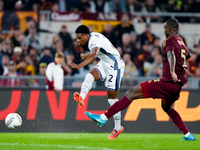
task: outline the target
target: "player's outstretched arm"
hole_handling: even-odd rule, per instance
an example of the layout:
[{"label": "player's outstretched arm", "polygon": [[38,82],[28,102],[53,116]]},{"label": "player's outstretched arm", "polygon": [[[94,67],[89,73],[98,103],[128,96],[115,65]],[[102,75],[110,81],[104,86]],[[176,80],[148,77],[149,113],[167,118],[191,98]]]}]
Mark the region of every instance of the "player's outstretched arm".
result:
[{"label": "player's outstretched arm", "polygon": [[71,67],[77,69],[79,69],[89,64],[95,60],[98,54],[99,50],[99,48],[94,48],[90,53],[90,54],[83,62],[78,65],[74,63],[71,64]]},{"label": "player's outstretched arm", "polygon": [[82,60],[84,60],[92,53],[90,52],[86,53],[81,53],[80,57],[81,57]]},{"label": "player's outstretched arm", "polygon": [[172,77],[173,81],[176,83],[181,82],[180,79],[178,79],[176,74],[175,71],[176,58],[175,55],[173,51],[168,51],[167,53],[168,63],[169,61],[170,70]]}]

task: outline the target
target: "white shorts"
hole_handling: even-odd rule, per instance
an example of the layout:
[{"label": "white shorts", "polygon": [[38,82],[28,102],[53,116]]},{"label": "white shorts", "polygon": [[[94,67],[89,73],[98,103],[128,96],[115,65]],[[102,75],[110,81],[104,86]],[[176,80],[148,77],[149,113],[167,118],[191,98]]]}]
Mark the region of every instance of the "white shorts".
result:
[{"label": "white shorts", "polygon": [[105,81],[105,86],[110,90],[114,91],[118,91],[120,87],[121,78],[123,77],[124,69],[124,67],[119,68],[121,69],[117,69],[115,70],[113,66],[106,64],[104,62],[100,62],[95,66],[93,67],[98,70],[101,77],[100,81]]}]

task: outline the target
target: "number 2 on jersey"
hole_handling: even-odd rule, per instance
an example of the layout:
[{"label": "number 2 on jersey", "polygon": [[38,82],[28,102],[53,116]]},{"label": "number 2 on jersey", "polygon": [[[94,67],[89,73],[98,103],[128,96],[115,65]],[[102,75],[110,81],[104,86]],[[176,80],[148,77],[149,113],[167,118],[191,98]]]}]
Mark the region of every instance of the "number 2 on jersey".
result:
[{"label": "number 2 on jersey", "polygon": [[183,67],[187,67],[186,61],[185,50],[186,49],[181,49],[181,56],[184,60]]},{"label": "number 2 on jersey", "polygon": [[110,75],[110,77],[109,82],[113,82],[111,81],[113,77],[113,75]]}]

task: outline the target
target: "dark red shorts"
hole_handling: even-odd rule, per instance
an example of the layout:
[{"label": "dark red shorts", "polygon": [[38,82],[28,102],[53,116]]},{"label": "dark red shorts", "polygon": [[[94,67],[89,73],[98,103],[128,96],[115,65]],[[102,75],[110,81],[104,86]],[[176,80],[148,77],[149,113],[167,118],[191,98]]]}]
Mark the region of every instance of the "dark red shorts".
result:
[{"label": "dark red shorts", "polygon": [[179,99],[179,95],[182,88],[182,86],[173,82],[174,81],[163,81],[162,77],[161,79],[157,79],[151,80],[144,82],[140,83],[142,90],[144,99],[145,98],[151,98],[149,97],[156,98],[161,98],[165,103],[169,102],[172,103]]},{"label": "dark red shorts", "polygon": [[45,79],[47,87],[47,90],[54,90],[54,80],[53,82],[49,81],[47,77]]}]

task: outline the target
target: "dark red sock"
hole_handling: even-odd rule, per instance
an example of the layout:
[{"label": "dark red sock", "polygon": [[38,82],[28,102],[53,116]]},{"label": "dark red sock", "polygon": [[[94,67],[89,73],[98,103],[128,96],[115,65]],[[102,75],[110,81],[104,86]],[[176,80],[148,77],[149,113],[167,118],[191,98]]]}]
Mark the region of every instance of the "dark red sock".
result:
[{"label": "dark red sock", "polygon": [[132,101],[131,101],[125,96],[123,96],[123,98],[116,102],[110,107],[109,107],[105,113],[104,112],[105,115],[108,119],[114,115],[116,113],[126,108],[130,105]]},{"label": "dark red sock", "polygon": [[179,129],[179,130],[183,132],[184,135],[189,132],[189,131],[184,123],[181,118],[179,114],[176,110],[172,109],[169,113],[168,115],[169,115],[174,123]]}]

